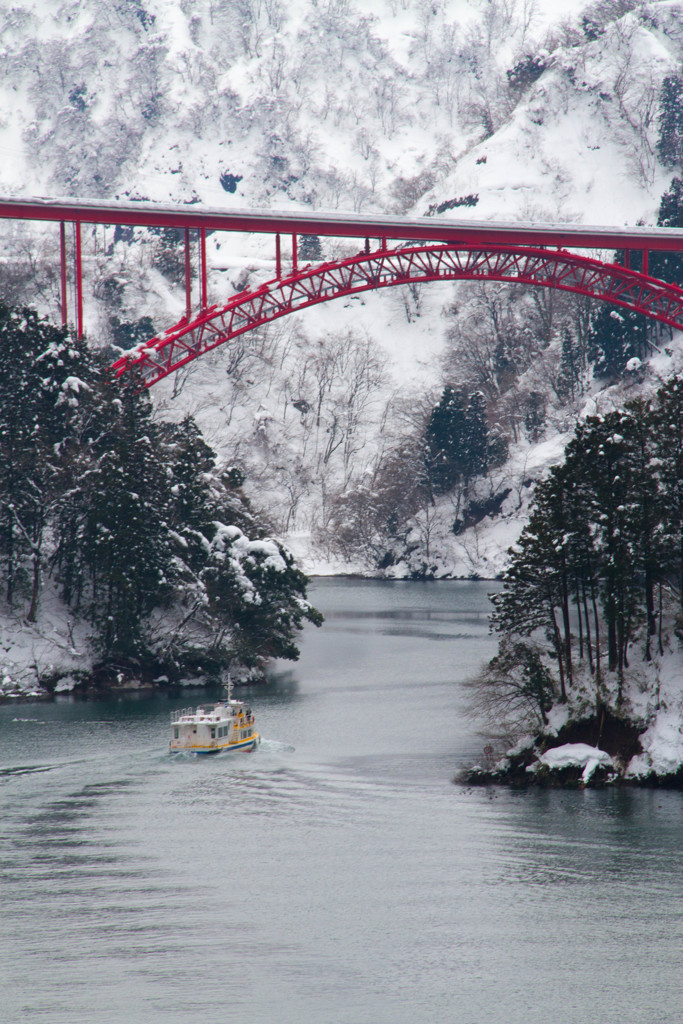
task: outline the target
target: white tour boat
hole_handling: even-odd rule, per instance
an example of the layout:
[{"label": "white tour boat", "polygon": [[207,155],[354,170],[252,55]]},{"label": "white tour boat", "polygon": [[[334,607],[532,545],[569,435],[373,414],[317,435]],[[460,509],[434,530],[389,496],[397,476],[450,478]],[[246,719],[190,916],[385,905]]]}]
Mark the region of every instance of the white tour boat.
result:
[{"label": "white tour boat", "polygon": [[254,716],[251,709],[243,702],[232,699],[231,686],[228,686],[228,698],[210,706],[201,706],[179,710],[171,713],[171,723],[172,733],[169,746],[171,753],[186,751],[198,754],[211,754],[223,751],[252,750],[260,743],[260,737],[254,727]]}]

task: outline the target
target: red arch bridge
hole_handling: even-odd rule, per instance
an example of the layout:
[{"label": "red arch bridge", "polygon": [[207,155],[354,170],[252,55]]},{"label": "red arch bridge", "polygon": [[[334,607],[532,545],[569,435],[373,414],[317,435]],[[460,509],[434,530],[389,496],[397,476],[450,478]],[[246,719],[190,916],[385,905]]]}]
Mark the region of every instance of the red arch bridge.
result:
[{"label": "red arch bridge", "polygon": [[[146,203],[98,202],[83,200],[0,200],[0,217],[7,219],[57,222],[60,231],[62,321],[67,324],[67,281],[70,262],[75,289],[75,327],[83,335],[83,304],[81,226],[97,224],[181,229],[184,233],[186,311],[180,322],[124,354],[112,367],[118,376],[137,371],[146,388],[210,350],[238,336],[288,314],[334,298],[397,285],[440,280],[487,280],[553,288],[577,293],[629,309],[675,329],[683,329],[683,289],[648,274],[648,253],[667,251],[683,255],[683,232],[672,228],[618,228],[557,225],[533,225],[360,215],[217,210],[192,206],[168,206]],[[208,303],[206,244],[207,231],[263,233],[274,236],[275,278],[255,288],[235,295],[223,306]],[[356,255],[331,262],[301,266],[298,259],[298,241],[302,235],[358,239],[362,247]],[[192,295],[191,237],[199,240],[199,297]],[[623,265],[596,257],[593,252],[615,249],[624,253]],[[630,268],[632,253],[639,253],[640,272]],[[286,236],[289,259],[283,260],[282,236]],[[69,247],[66,225],[73,225],[73,242]]]}]

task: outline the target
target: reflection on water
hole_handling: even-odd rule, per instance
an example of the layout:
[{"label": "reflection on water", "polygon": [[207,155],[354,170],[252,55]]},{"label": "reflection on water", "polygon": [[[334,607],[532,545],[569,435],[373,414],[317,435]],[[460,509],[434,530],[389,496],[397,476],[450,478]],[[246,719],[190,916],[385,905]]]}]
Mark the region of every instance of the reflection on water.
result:
[{"label": "reflection on water", "polygon": [[422,625],[433,622],[456,622],[460,624],[467,621],[488,624],[489,611],[453,611],[411,608],[398,609],[366,610],[361,611],[347,610],[337,610],[326,615],[326,622],[330,623],[336,620],[345,622],[358,619],[374,621],[388,620],[405,621],[417,621]]},{"label": "reflection on water", "polygon": [[204,759],[166,756],[169,711],[207,697],[204,693],[94,702],[72,701],[1,709],[0,820],[2,1022],[185,1022],[207,1014],[235,1022],[395,1024],[454,1019],[465,1024],[587,1024],[623,1019],[631,1024],[680,1024],[681,877],[682,803],[679,793],[628,790],[515,792],[463,788],[450,783],[456,768],[477,753],[480,741],[463,715],[462,681],[493,653],[487,625],[489,584],[379,584],[373,581],[326,581],[314,587],[313,600],[327,616],[323,629],[306,631],[300,664],[274,666],[266,686],[247,691],[264,741],[256,753]]}]

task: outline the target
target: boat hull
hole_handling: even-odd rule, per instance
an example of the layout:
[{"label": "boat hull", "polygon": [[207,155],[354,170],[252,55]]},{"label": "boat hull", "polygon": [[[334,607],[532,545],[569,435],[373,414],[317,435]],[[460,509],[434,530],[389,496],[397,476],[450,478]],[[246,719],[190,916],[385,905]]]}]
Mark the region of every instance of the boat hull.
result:
[{"label": "boat hull", "polygon": [[242,751],[246,752],[253,751],[260,743],[260,735],[256,733],[245,740],[222,744],[208,745],[199,744],[193,745],[187,745],[171,742],[169,748],[171,753],[179,753],[186,752],[204,756],[217,754],[227,752],[233,752]]}]

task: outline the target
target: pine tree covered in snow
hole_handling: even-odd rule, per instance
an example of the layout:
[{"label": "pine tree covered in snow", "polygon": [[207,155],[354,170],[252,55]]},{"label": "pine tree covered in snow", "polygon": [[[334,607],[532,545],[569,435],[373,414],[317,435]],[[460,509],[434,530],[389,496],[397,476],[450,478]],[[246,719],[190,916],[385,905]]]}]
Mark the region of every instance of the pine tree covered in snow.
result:
[{"label": "pine tree covered in snow", "polygon": [[29,309],[18,310],[0,306],[0,348],[4,369],[0,381],[0,550],[2,554],[5,597],[10,605],[29,598],[28,619],[33,621],[37,614],[46,529],[70,470],[72,434],[83,394],[88,389],[83,379],[86,375],[87,358],[84,346],[71,340],[65,330],[56,328]]},{"label": "pine tree covered in snow", "polygon": [[484,471],[488,463],[489,451],[489,439],[486,418],[486,403],[480,391],[469,395],[465,389],[445,386],[439,403],[430,416],[425,435],[425,459],[429,476],[435,491],[442,492],[449,490],[462,481],[466,483],[474,476]]},{"label": "pine tree covered in snow", "polygon": [[592,319],[588,342],[588,354],[594,365],[596,376],[615,379],[620,376],[629,361],[634,358],[643,359],[648,353],[648,322],[642,315],[627,309],[601,304]]},{"label": "pine tree covered in snow", "polygon": [[152,419],[151,404],[146,394],[136,393],[137,383],[133,381],[115,394],[109,393],[109,421],[95,446],[82,508],[82,554],[87,584],[81,598],[85,612],[97,629],[103,652],[108,656],[138,654],[144,650],[142,624],[154,608],[165,603],[170,597],[172,562],[165,517],[168,500],[168,481],[163,462],[159,458],[158,430]]},{"label": "pine tree covered in snow", "polygon": [[683,79],[678,75],[665,76],[662,85],[660,99],[659,126],[659,136],[657,144],[657,152],[660,159],[665,166],[672,169],[683,170]]},{"label": "pine tree covered in snow", "polygon": [[[683,179],[676,177],[672,181],[668,190],[662,195],[658,212],[657,222],[659,226],[675,228],[683,228]],[[679,285],[683,284],[683,257],[674,252],[657,252],[651,254],[650,263],[650,270],[652,274],[662,279]]]}]

